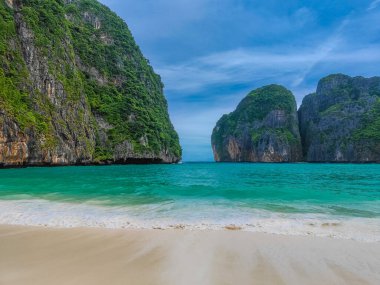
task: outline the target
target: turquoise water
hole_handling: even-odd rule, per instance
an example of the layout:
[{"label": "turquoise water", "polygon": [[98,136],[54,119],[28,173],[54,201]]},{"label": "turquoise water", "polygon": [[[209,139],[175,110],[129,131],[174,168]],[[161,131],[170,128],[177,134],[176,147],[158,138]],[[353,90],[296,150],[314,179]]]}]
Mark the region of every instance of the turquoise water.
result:
[{"label": "turquoise water", "polygon": [[227,164],[205,163],[185,163],[178,165],[139,165],[87,167],[5,169],[0,171],[0,223],[63,226],[145,227],[159,227],[220,228],[230,224],[239,225],[244,229],[280,233],[313,234],[345,236],[352,238],[352,232],[364,231],[367,236],[380,237],[380,165],[330,164]]}]

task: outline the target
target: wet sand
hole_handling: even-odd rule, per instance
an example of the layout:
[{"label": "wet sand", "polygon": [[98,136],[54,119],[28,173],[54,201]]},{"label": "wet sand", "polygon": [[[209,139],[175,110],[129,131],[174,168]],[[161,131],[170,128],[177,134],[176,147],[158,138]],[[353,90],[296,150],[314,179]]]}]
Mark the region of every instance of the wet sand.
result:
[{"label": "wet sand", "polygon": [[309,284],[380,284],[380,243],[366,243],[348,240],[295,236],[286,236],[235,231],[137,230],[83,229],[55,229],[26,227],[0,226],[0,285],[22,284],[37,285],[105,284],[109,285],[120,284],[143,285],[152,284],[175,285],[188,284],[280,284],[304,285]]}]

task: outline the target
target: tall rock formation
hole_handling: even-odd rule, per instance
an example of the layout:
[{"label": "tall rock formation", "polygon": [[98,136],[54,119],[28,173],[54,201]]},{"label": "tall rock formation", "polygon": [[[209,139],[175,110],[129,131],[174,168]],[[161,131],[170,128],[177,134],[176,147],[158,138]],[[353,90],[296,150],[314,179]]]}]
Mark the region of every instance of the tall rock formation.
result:
[{"label": "tall rock formation", "polygon": [[96,164],[97,163],[167,163],[178,162],[182,156],[177,134],[170,121],[167,109],[167,103],[163,94],[163,84],[141,53],[125,23],[110,10],[95,0],[0,0],[0,166]]},{"label": "tall rock formation", "polygon": [[240,103],[235,111],[222,117],[217,123],[212,135],[212,144],[215,160],[219,162],[294,162],[302,160],[302,153],[297,114],[297,108],[294,96],[290,91],[283,87],[278,85],[270,85],[255,90],[248,94]]},{"label": "tall rock formation", "polygon": [[306,161],[313,162],[380,162],[380,77],[367,78],[359,77],[352,78],[348,76],[340,74],[326,76],[320,81],[316,92],[305,97],[299,110],[300,129],[302,138],[304,155]]}]

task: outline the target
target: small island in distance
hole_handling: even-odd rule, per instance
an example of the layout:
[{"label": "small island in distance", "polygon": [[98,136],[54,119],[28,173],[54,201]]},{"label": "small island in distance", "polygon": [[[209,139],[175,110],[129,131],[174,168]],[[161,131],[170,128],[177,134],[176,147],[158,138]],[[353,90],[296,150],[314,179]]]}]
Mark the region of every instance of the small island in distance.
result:
[{"label": "small island in distance", "polygon": [[334,74],[320,80],[316,92],[305,97],[297,113],[296,101],[292,93],[284,87],[277,85],[266,86],[253,91],[242,100],[235,111],[222,117],[217,123],[212,135],[212,146],[216,162],[322,162],[367,163],[380,163],[380,77],[367,78],[359,77],[351,77],[341,74]]}]

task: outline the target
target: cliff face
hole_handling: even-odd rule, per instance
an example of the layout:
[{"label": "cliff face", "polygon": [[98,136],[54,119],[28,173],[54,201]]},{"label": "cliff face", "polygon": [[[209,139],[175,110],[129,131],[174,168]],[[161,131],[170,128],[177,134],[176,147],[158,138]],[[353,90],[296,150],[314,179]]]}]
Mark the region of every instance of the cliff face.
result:
[{"label": "cliff face", "polygon": [[274,85],[270,85],[253,91],[245,98],[241,101],[236,110],[228,115],[224,115],[217,123],[212,135],[212,144],[215,160],[219,162],[225,161],[232,162],[293,162],[302,160],[302,153],[297,114],[297,109],[295,100],[293,94],[282,86]]},{"label": "cliff face", "polygon": [[339,74],[337,75],[331,75],[321,80],[318,85],[316,93],[305,97],[299,110],[300,129],[303,143],[303,148],[305,160],[311,162],[380,162],[380,77],[369,78],[357,77],[352,78],[344,75]]},{"label": "cliff face", "polygon": [[101,163],[158,162],[178,162],[182,156],[177,134],[170,121],[167,110],[167,104],[163,94],[163,84],[141,53],[125,23],[106,7],[94,0],[0,0],[0,164],[4,166],[39,165],[63,165]]}]

